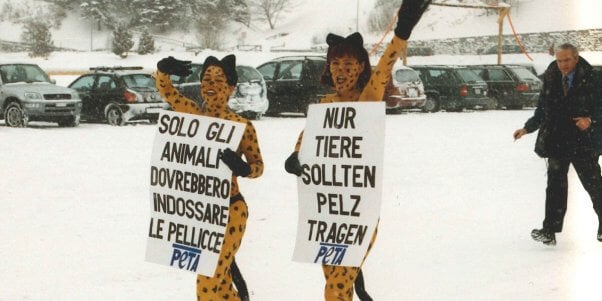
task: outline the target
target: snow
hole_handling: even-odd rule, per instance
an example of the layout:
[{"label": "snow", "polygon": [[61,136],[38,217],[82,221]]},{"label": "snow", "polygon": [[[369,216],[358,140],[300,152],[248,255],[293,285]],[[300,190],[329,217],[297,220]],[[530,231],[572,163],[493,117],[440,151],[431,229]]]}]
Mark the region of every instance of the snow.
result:
[{"label": "snow", "polygon": [[[386,121],[385,188],[378,239],[364,267],[367,288],[376,300],[601,300],[602,288],[598,282],[602,277],[602,246],[595,238],[597,223],[590,201],[572,169],[570,173],[569,209],[563,234],[558,235],[558,246],[550,247],[532,241],[529,235],[531,229],[539,226],[543,217],[546,165],[532,152],[535,134],[513,142],[511,135],[533,112],[529,109],[520,111],[500,111],[388,115]],[[29,128],[1,128],[3,144],[0,165],[2,200],[0,204],[0,235],[4,242],[0,255],[1,300],[190,300],[194,298],[195,276],[144,261],[149,212],[148,175],[150,155],[155,126],[143,123],[121,127],[112,127],[102,124],[82,124],[76,128],[58,128],[53,124],[35,123]],[[292,262],[297,212],[296,179],[283,171],[283,162],[292,150],[298,133],[304,126],[305,118],[289,117],[255,121],[266,166],[262,178],[240,180],[241,190],[248,202],[250,213],[247,230],[237,259],[255,300],[321,300],[323,281],[319,266]]]},{"label": "snow", "polygon": [[[569,207],[563,232],[557,236],[558,246],[550,247],[531,241],[529,231],[542,225],[547,164],[533,153],[535,133],[513,143],[511,135],[534,111],[527,109],[518,111],[485,111],[423,114],[415,112],[386,116],[385,167],[385,192],[377,241],[363,268],[368,290],[376,300],[602,300],[602,246],[595,238],[597,222],[591,203],[572,168],[569,174]],[[149,211],[148,171],[155,126],[143,123],[118,127],[86,122],[75,128],[59,128],[55,124],[32,122],[29,128],[7,128],[0,122],[1,157],[0,162],[0,236],[4,241],[0,253],[0,300],[194,300],[196,276],[144,261]],[[254,120],[266,168],[262,178],[238,180],[250,210],[245,238],[236,259],[247,281],[253,300],[322,300],[323,279],[320,266],[292,262],[297,216],[296,178],[285,173],[282,167],[306,121],[300,116]],[[593,14],[602,10],[599,1],[524,0],[511,17],[520,32],[548,31],[561,29],[602,28],[600,19]],[[283,38],[300,41],[297,47],[305,47],[313,37],[332,30],[342,35],[355,30],[355,7],[342,11],[339,6],[349,0],[307,1],[296,10],[306,16],[282,20],[278,31],[262,33],[267,36],[280,32],[292,33]],[[82,70],[98,65],[140,65],[151,71],[160,58],[170,55],[199,62],[208,55],[223,56],[227,53],[206,50],[196,55],[165,47],[160,53],[143,56],[132,54],[125,60],[106,52],[55,52],[47,59],[29,59],[25,53],[2,53],[2,60],[34,61],[47,71]],[[415,39],[468,34],[474,35],[497,30],[495,23],[485,26],[484,17],[437,13],[433,7],[411,37]],[[449,64],[496,63],[496,55],[439,56],[410,58],[410,64]],[[284,53],[256,52],[235,52],[238,62],[255,66]],[[89,43],[77,22],[66,22],[55,40],[71,35],[85,50]],[[554,59],[547,54],[535,53],[533,63],[540,72]],[[20,29],[0,25],[1,39],[20,35]],[[584,58],[602,65],[602,52],[583,52]],[[372,1],[360,1],[360,19],[365,20]],[[504,55],[503,62],[528,62],[524,55]],[[75,75],[53,75],[59,85],[68,85]]]}]

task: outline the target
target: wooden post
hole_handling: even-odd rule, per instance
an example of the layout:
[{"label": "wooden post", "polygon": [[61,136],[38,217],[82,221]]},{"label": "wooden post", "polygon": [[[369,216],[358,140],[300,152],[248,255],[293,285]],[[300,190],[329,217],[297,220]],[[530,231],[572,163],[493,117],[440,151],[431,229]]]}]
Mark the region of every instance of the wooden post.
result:
[{"label": "wooden post", "polygon": [[506,16],[509,12],[509,7],[504,7],[499,10],[499,15],[497,23],[498,23],[498,51],[497,64],[500,65],[501,63],[502,52],[503,38],[503,21]]}]

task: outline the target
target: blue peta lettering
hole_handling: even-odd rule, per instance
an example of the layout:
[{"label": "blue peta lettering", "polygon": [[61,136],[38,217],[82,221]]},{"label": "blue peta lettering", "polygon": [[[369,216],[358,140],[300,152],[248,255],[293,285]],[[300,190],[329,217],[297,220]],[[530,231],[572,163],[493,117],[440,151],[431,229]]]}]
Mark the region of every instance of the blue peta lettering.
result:
[{"label": "blue peta lettering", "polygon": [[170,266],[176,265],[178,268],[183,269],[190,271],[196,272],[200,258],[201,250],[181,245],[177,244],[173,244],[173,251]]},{"label": "blue peta lettering", "polygon": [[320,259],[322,264],[335,265],[340,265],[342,262],[346,252],[348,246],[346,245],[325,243],[320,243],[320,247],[318,251],[317,255],[314,261],[316,264]]}]

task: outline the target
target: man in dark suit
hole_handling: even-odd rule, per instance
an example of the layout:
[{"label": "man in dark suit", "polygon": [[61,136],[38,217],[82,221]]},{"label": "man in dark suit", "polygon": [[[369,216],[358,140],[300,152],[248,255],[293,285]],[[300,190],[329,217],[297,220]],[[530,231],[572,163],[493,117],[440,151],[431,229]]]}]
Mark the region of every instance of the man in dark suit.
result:
[{"label": "man in dark suit", "polygon": [[535,152],[541,157],[548,158],[547,182],[545,212],[545,217],[542,229],[534,229],[531,234],[533,239],[548,245],[556,245],[555,233],[561,232],[567,207],[568,182],[567,175],[570,163],[575,169],[581,182],[592,200],[594,209],[598,216],[599,224],[597,235],[597,239],[602,242],[602,178],[598,158],[593,149],[590,134],[594,105],[592,81],[592,67],[586,60],[579,56],[577,48],[570,44],[562,44],[556,50],[555,54],[556,60],[550,64],[544,74],[543,86],[534,115],[525,123],[524,127],[514,132],[514,138],[519,139],[526,134],[539,130],[535,146]]}]

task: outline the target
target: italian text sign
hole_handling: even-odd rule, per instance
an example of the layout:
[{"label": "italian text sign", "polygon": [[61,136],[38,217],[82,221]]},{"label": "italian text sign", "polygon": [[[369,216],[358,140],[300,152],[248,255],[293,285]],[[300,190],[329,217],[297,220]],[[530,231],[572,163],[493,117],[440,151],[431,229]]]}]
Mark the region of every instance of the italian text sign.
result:
[{"label": "italian text sign", "polygon": [[150,178],[150,216],[146,256],[147,261],[161,264],[211,277],[214,273],[222,246],[229,214],[229,203],[232,172],[224,162],[220,160],[222,151],[227,148],[236,151],[246,125],[221,119],[188,114],[163,111],[158,122],[158,128],[151,157]]},{"label": "italian text sign", "polygon": [[298,179],[299,213],[297,237],[293,259],[296,261],[330,265],[353,266],[360,266],[377,225],[379,216],[382,192],[382,176],[384,145],[385,110],[383,102],[343,102],[339,103],[310,105],[299,156],[299,160],[302,166],[302,174]]}]

